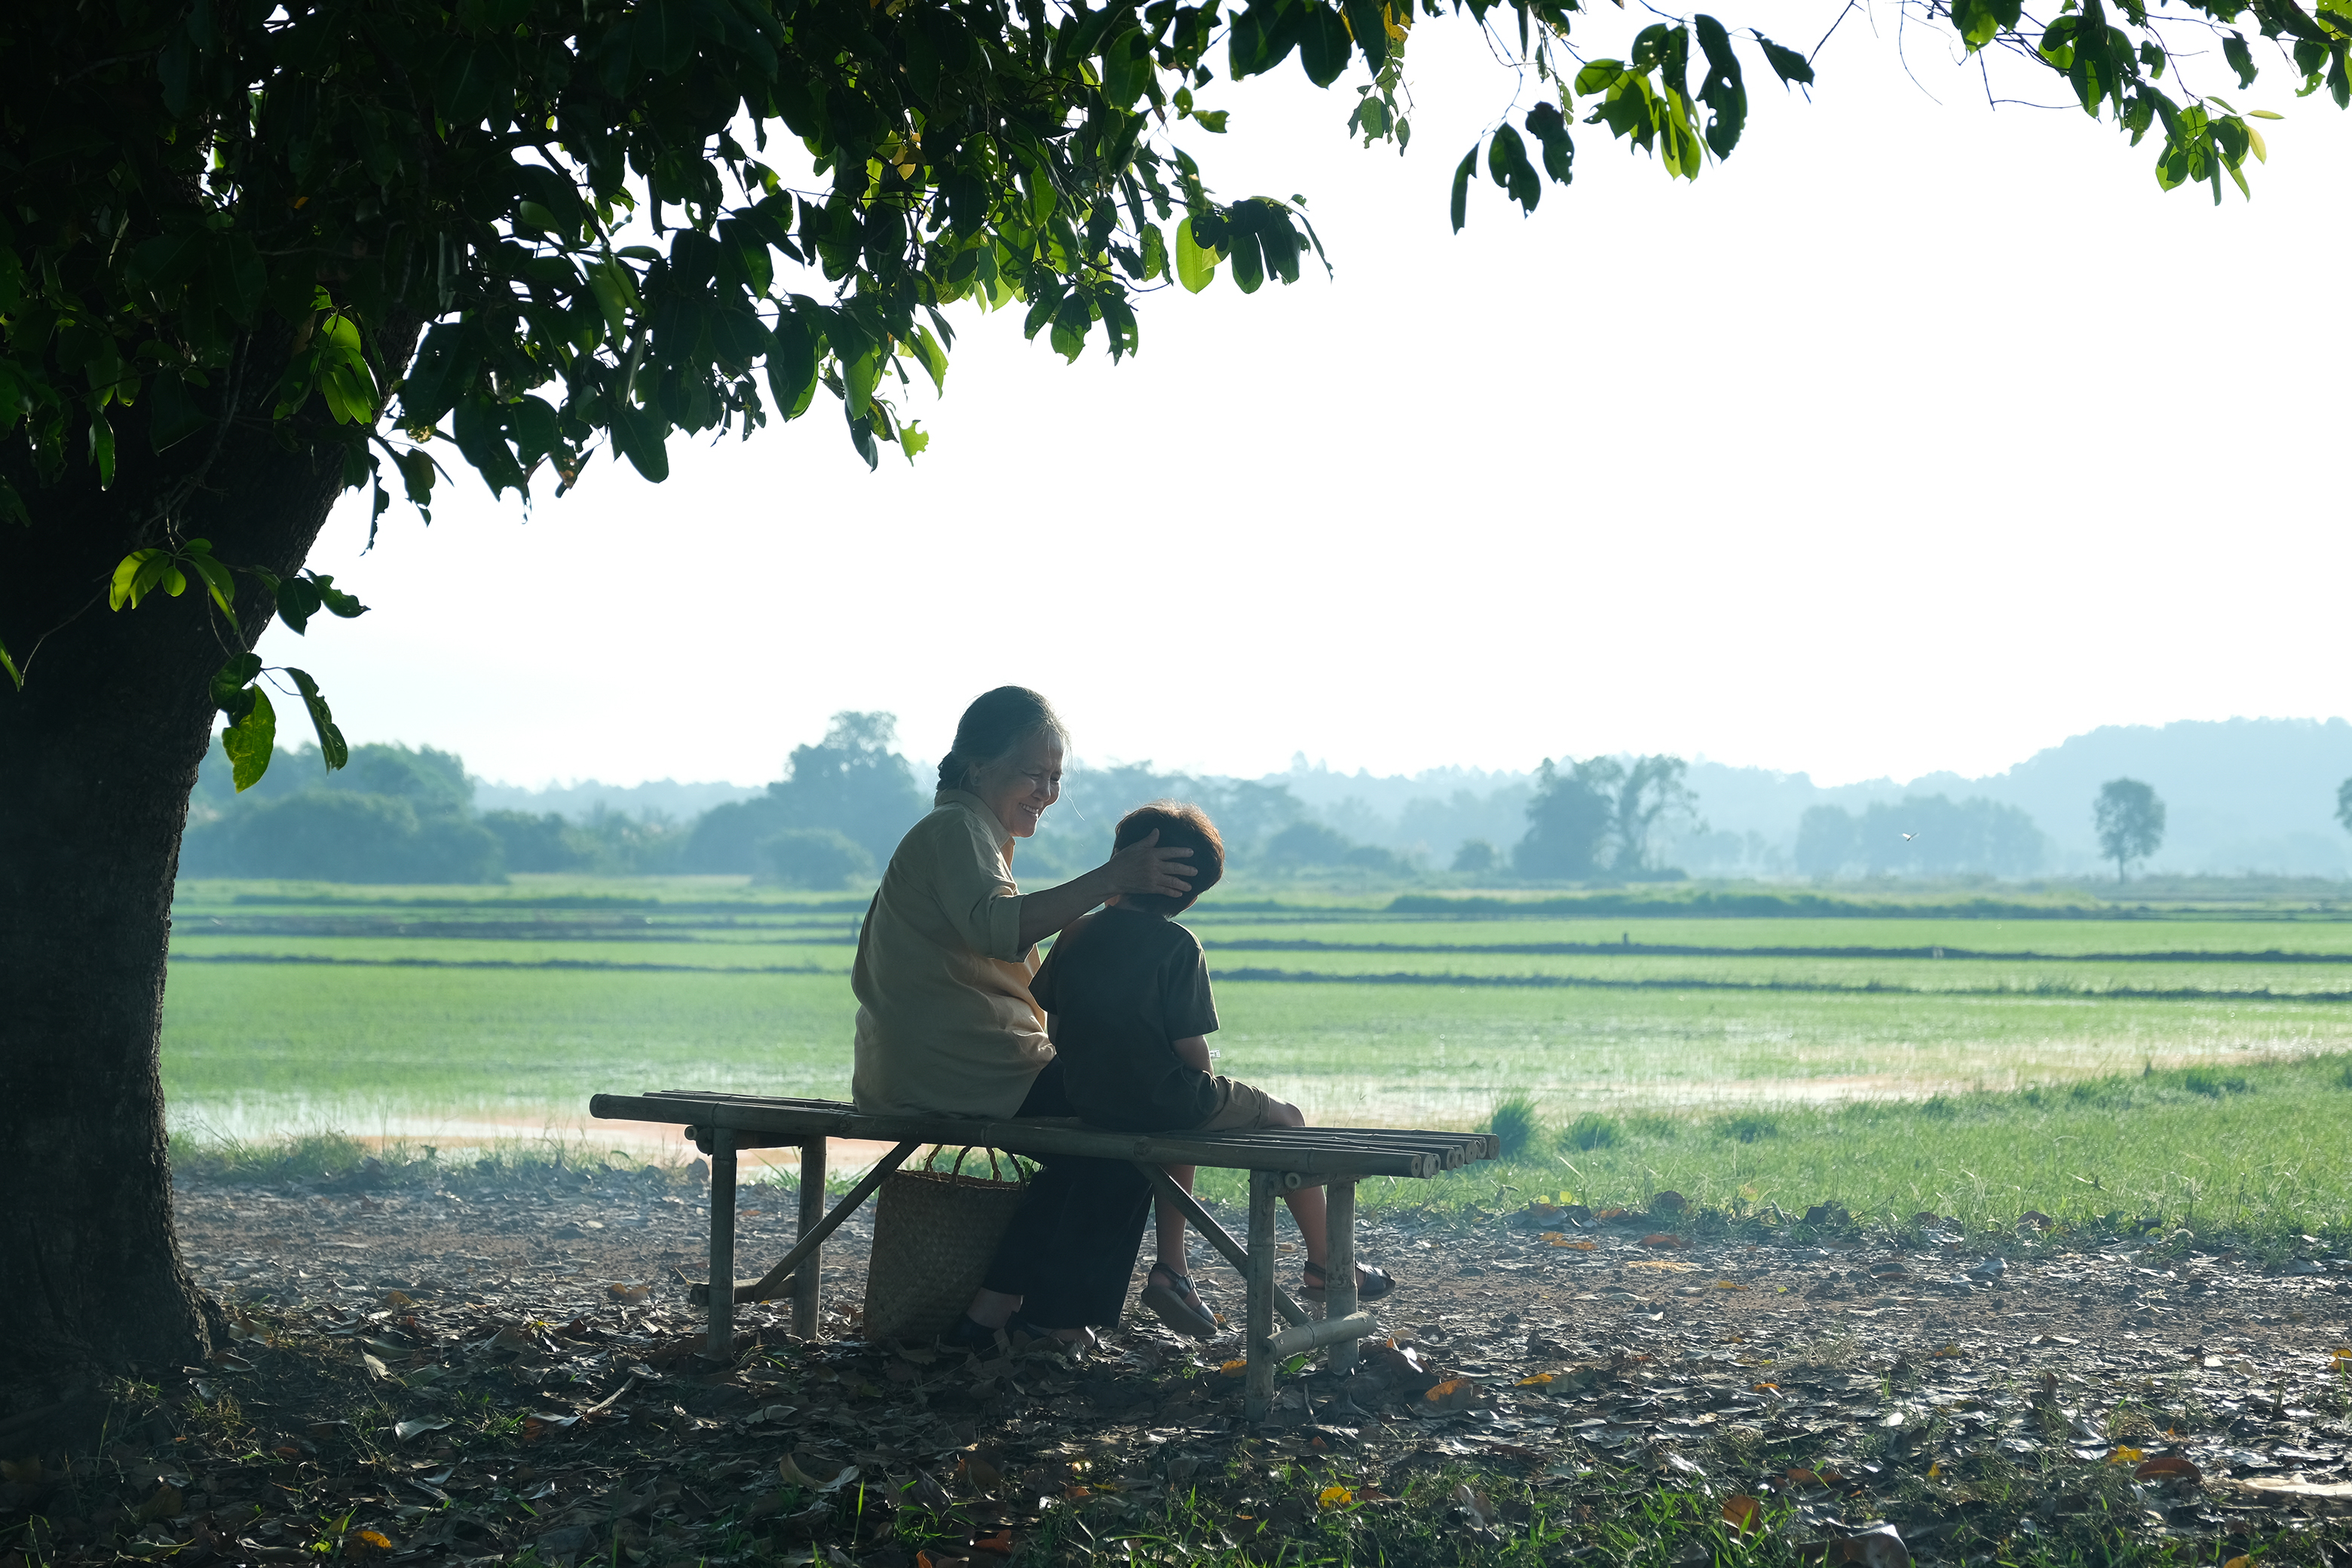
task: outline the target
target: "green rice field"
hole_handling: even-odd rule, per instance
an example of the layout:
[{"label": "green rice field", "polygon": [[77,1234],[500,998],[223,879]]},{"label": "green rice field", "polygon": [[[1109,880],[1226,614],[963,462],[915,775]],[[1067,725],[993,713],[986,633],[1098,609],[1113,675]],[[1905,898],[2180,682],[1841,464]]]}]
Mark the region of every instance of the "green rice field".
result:
[{"label": "green rice field", "polygon": [[[1220,1070],[1268,1086],[1323,1122],[1483,1126],[1502,1100],[1524,1098],[1541,1132],[1503,1184],[1637,1198],[1664,1185],[1714,1204],[1843,1202],[1987,1212],[2030,1190],[2040,1203],[2143,1201],[2169,1215],[2216,1203],[2340,1224],[2352,1186],[2352,914],[2309,907],[2159,910],[2000,906],[1989,916],[1889,905],[1780,918],[1647,912],[1579,919],[1554,900],[1517,912],[1489,900],[1390,913],[1382,899],[1230,898],[1191,914],[1218,978]],[[184,1138],[251,1141],[326,1130],[444,1144],[555,1136],[647,1149],[676,1133],[583,1125],[590,1094],[657,1087],[845,1096],[854,1004],[847,979],[863,900],[763,893],[721,879],[619,883],[536,878],[497,889],[381,889],[188,883],[176,907],[163,1060],[174,1129]],[[1584,1142],[1553,1142],[1582,1120]]]}]

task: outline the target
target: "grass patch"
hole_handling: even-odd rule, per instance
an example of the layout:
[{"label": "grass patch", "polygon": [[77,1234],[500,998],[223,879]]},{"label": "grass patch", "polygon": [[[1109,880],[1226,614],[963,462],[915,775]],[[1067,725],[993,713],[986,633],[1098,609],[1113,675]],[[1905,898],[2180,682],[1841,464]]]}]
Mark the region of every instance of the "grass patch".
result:
[{"label": "grass patch", "polygon": [[1503,1159],[1517,1160],[1539,1151],[1547,1129],[1534,1101],[1524,1094],[1512,1096],[1498,1103],[1487,1120],[1486,1130],[1496,1135]]},{"label": "grass patch", "polygon": [[[1778,1225],[1822,1204],[1850,1215],[1853,1225],[1888,1235],[1910,1232],[1914,1215],[1930,1212],[1963,1221],[1970,1233],[2014,1238],[2018,1215],[2038,1210],[2072,1230],[2105,1235],[2189,1230],[2200,1248],[2231,1244],[2269,1259],[2296,1255],[2304,1236],[2352,1244],[2352,1152],[2340,1130],[2352,1117],[2352,1057],[2249,1066],[2238,1089],[2211,1094],[2183,1073],[2128,1074],[2064,1088],[1949,1094],[1929,1101],[1783,1107],[1730,1117],[1585,1114],[1569,1121],[1552,1148],[1425,1182],[1366,1181],[1360,1200],[1368,1207],[1420,1208],[1470,1222],[1519,1206],[1521,1194],[1557,1187],[1572,1171],[1579,1199],[1593,1207],[1643,1207],[1657,1190],[1679,1191],[1694,1207],[1675,1226],[1705,1232]],[[1239,1182],[1228,1192],[1205,1170],[1206,1189],[1239,1202]]]},{"label": "grass patch", "polygon": [[1596,1113],[1587,1112],[1578,1116],[1562,1130],[1559,1139],[1559,1148],[1585,1152],[1611,1148],[1621,1142],[1625,1135],[1623,1126],[1618,1119]]}]

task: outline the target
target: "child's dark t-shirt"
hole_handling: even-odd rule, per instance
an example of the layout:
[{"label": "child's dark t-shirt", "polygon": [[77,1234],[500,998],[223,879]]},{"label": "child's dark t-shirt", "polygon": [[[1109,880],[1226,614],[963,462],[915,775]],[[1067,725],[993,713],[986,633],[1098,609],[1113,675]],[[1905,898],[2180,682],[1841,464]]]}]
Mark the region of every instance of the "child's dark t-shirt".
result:
[{"label": "child's dark t-shirt", "polygon": [[1061,936],[1031,982],[1032,995],[1053,1016],[1054,1042],[1072,1105],[1086,1121],[1118,1131],[1145,1131],[1195,1128],[1216,1113],[1220,1104],[1213,1077],[1181,1061],[1171,1042],[1213,1032],[1219,1026],[1201,943],[1187,928],[1155,915],[1112,906],[1080,922]]}]

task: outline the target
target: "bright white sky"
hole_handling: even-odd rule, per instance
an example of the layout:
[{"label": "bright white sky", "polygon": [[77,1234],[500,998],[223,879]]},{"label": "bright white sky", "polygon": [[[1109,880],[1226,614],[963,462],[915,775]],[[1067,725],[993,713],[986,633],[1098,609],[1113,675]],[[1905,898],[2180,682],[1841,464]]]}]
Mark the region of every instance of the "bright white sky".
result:
[{"label": "bright white sky", "polygon": [[[2324,282],[2344,246],[2352,117],[2292,93],[2280,68],[2242,99],[2216,58],[2198,87],[2282,112],[2251,203],[2156,187],[2151,153],[2072,110],[1988,109],[1981,84],[1915,28],[1906,79],[1886,12],[1850,16],[1823,54],[1810,106],[1743,49],[1754,109],[1741,149],[1691,186],[1580,124],[1577,179],[1524,221],[1482,174],[1464,235],[1447,232],[1451,168],[1514,87],[1466,26],[1426,25],[1415,35],[1413,151],[1364,150],[1339,133],[1354,91],[1312,92],[1295,68],[1223,94],[1234,134],[1190,139],[1223,195],[1306,193],[1337,278],[1148,300],[1141,357],[1114,369],[1096,347],[1075,368],[1019,337],[1018,312],[962,316],[946,400],[910,399],[934,445],[869,475],[827,405],[744,446],[675,442],[666,486],[600,458],[581,491],[523,514],[466,477],[428,531],[397,507],[370,555],[358,504],[338,513],[311,560],[375,607],[364,620],[268,635],[265,654],[318,674],[351,738],[439,744],[497,780],[767,779],[840,708],[895,710],[909,753],[936,757],[971,695],[1009,680],[1046,690],[1073,726],[1079,756],[1253,775],[1304,753],[1341,769],[1527,768],[1546,755],[1663,750],[1846,779],[1994,771],[2095,724],[2341,712],[2343,314]],[[1836,10],[1768,7],[1780,42],[1810,48]],[[1593,52],[1622,47],[1617,15],[1601,13]]]}]

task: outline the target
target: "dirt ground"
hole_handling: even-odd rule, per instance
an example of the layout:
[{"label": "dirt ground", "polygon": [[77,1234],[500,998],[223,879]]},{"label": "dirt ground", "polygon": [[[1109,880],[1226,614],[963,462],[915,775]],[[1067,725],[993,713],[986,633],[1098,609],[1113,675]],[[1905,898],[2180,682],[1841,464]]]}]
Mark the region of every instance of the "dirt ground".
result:
[{"label": "dirt ground", "polygon": [[[310,1561],[321,1553],[422,1561],[672,1563],[776,1562],[898,1568],[1235,1552],[1260,1563],[1310,1537],[1314,1553],[1454,1562],[1528,1548],[1542,1561],[1649,1555],[1682,1563],[1739,1542],[1746,1498],[1768,1540],[1829,1561],[2059,1562],[2094,1541],[2115,1562],[2244,1554],[2352,1563],[2352,1266],[2317,1244],[2266,1268],[2184,1236],[2105,1242],[2022,1224],[2014,1237],[1961,1239],[1930,1225],[1912,1247],[1827,1224],[1830,1240],[1705,1240],[1667,1205],[1647,1216],[1373,1215],[1360,1228],[1359,1252],[1404,1280],[1375,1310],[1387,1334],[1349,1378],[1308,1365],[1286,1377],[1271,1422],[1241,1424],[1238,1334],[1195,1347],[1136,1311],[1096,1350],[970,1357],[856,1339],[870,1205],[827,1248],[825,1342],[791,1342],[784,1304],[740,1309],[733,1364],[704,1363],[684,1282],[704,1272],[705,1194],[673,1177],[594,1170],[472,1188],[184,1185],[178,1220],[189,1261],[248,1335],[221,1363],[163,1380],[148,1414],[100,1458],[13,1459],[0,1494],[6,1567],[134,1555],[184,1563]],[[751,1187],[740,1200],[738,1264],[749,1273],[787,1250],[795,1227],[789,1193]],[[1240,1282],[1194,1242],[1202,1294],[1237,1322]]]}]

